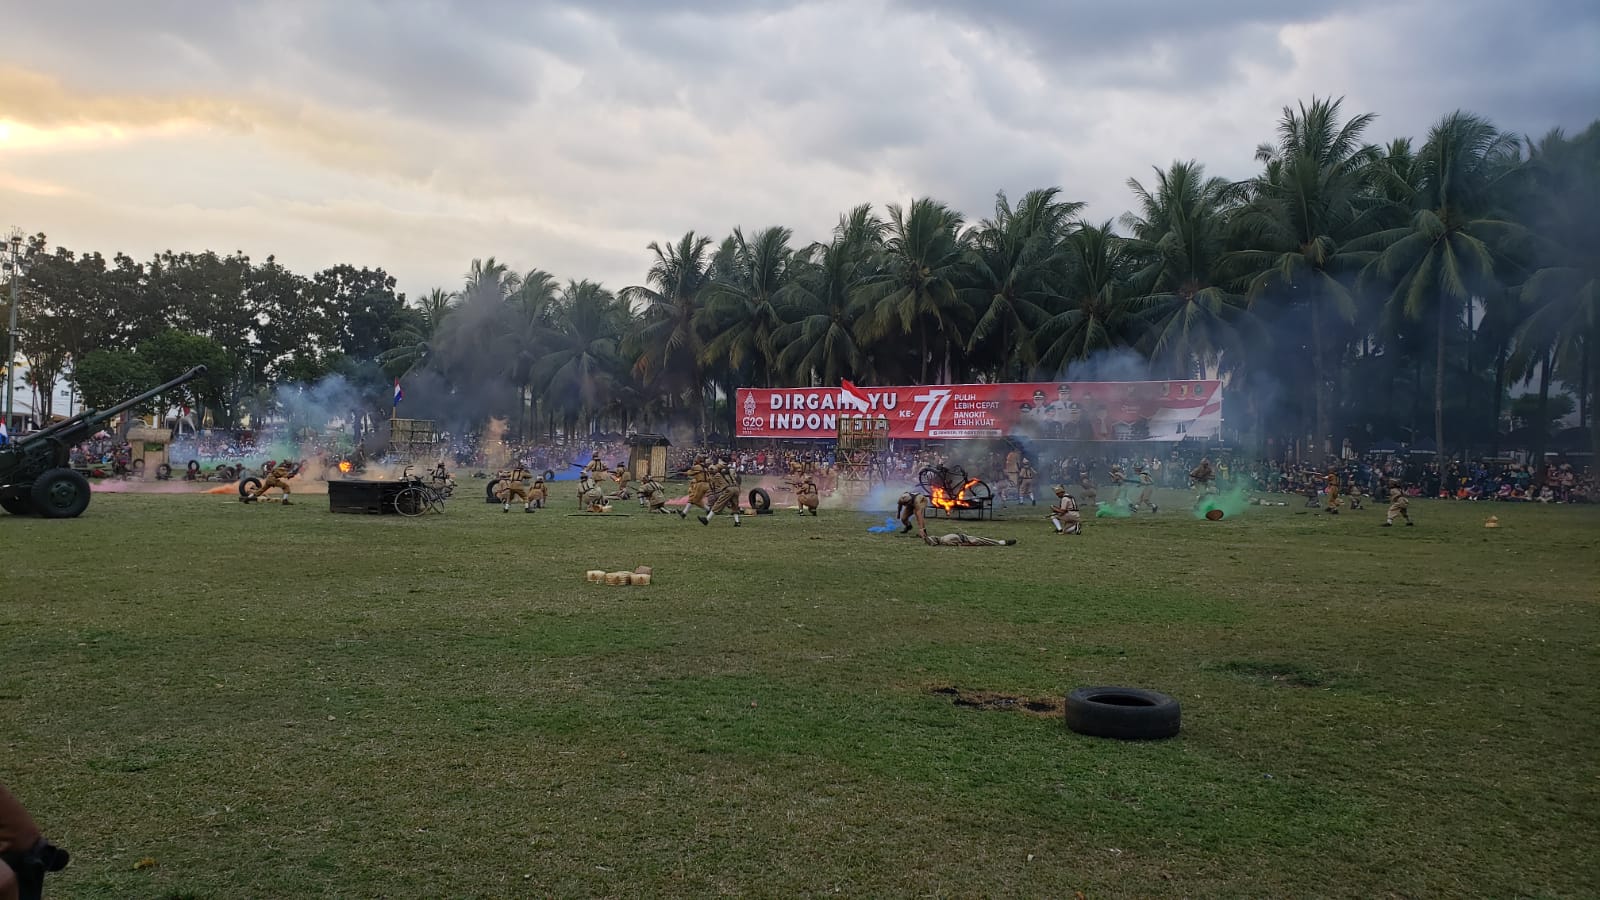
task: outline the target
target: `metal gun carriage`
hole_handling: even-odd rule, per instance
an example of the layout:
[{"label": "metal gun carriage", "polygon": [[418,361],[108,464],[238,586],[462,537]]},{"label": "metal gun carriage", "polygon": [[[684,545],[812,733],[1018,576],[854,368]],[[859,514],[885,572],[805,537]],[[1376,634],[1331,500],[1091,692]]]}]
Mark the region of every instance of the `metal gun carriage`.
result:
[{"label": "metal gun carriage", "polygon": [[105,424],[118,415],[205,374],[205,366],[197,366],[175,379],[104,411],[87,411],[38,431],[22,436],[0,449],[0,508],[14,515],[37,515],[47,518],[69,518],[81,515],[91,500],[91,490],[87,477],[70,467],[71,448],[88,439]]}]

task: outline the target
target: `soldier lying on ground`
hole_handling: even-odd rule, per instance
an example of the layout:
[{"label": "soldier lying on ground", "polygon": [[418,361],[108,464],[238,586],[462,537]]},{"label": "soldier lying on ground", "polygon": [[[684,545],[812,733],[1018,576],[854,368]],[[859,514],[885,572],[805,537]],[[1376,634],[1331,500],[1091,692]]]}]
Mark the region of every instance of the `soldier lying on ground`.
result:
[{"label": "soldier lying on ground", "polygon": [[1017,544],[1017,539],[1000,540],[960,533],[951,533],[938,537],[923,535],[924,542],[930,546],[1008,546]]}]

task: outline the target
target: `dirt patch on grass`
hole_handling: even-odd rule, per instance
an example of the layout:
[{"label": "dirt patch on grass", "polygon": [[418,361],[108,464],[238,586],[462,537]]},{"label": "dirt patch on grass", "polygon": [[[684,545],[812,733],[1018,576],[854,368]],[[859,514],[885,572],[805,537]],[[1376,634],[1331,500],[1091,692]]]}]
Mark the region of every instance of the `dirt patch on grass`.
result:
[{"label": "dirt patch on grass", "polygon": [[973,709],[1013,711],[1040,717],[1060,716],[1064,714],[1064,697],[1033,698],[1003,694],[985,690],[963,689],[948,684],[930,687],[929,693],[949,697],[954,705]]}]

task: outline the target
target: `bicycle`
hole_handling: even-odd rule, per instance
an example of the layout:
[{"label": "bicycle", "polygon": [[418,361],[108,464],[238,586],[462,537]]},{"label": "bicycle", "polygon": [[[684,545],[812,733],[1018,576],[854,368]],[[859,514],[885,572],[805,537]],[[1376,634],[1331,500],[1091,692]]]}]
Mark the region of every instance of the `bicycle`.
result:
[{"label": "bicycle", "polygon": [[418,476],[412,474],[412,466],[406,466],[403,471],[402,479],[407,485],[395,494],[392,501],[397,513],[407,517],[417,517],[429,512],[444,513],[444,503],[452,494],[452,486],[447,483],[441,487],[424,481]]}]

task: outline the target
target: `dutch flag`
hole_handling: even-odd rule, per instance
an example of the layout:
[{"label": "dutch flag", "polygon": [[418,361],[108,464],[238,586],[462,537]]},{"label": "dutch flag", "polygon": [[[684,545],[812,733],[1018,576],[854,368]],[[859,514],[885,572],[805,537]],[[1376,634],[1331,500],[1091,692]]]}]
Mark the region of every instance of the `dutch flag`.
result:
[{"label": "dutch flag", "polygon": [[393,404],[396,409],[403,398],[403,392],[398,378],[397,378],[394,385]]},{"label": "dutch flag", "polygon": [[9,443],[9,436],[6,424],[3,420],[0,420],[0,444],[5,444]]}]

